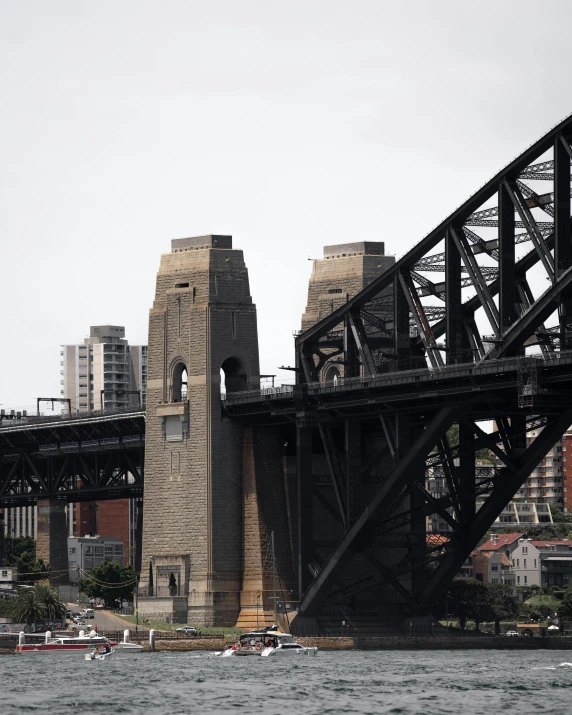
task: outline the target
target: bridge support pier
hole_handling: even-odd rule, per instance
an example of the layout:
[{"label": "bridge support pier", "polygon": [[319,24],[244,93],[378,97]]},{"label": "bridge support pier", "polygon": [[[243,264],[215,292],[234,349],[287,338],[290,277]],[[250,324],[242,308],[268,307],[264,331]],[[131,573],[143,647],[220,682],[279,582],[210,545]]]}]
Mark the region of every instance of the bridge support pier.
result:
[{"label": "bridge support pier", "polygon": [[69,581],[68,555],[67,540],[66,505],[64,501],[49,499],[38,499],[38,514],[36,548],[36,557],[43,560],[45,564],[49,564],[50,570],[49,584],[54,586],[67,585]]}]

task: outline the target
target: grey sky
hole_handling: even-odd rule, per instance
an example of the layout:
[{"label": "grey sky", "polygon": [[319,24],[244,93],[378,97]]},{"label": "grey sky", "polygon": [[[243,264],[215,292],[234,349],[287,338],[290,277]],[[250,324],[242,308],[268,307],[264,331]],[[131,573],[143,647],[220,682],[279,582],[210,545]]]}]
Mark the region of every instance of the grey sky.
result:
[{"label": "grey sky", "polygon": [[130,343],[144,343],[160,253],[168,251],[170,238],[228,232],[245,254],[258,313],[262,372],[269,373],[292,361],[292,330],[299,328],[312,258],[320,257],[322,245],[351,240],[385,240],[387,252],[401,255],[506,163],[572,110],[570,85],[572,9],[569,2],[502,1],[461,2],[273,1],[0,0],[0,212],[2,323],[0,359],[0,401],[5,409],[32,407],[36,396],[59,395],[59,344],[82,341],[92,323],[125,324]]}]

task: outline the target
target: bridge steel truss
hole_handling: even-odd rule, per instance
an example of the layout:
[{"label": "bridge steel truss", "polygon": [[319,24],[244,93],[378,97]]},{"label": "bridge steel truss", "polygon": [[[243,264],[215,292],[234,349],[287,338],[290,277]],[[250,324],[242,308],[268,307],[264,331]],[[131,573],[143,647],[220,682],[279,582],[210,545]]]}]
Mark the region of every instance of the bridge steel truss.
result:
[{"label": "bridge steel truss", "polygon": [[132,411],[88,414],[81,416],[42,419],[34,418],[11,427],[2,426],[0,430],[0,507],[5,507],[35,504],[39,499],[54,499],[70,502],[138,497],[143,495],[145,428],[144,412]]},{"label": "bridge steel truss", "polygon": [[[572,255],[571,204],[572,118],[565,119],[495,176],[396,263],[336,311],[296,338],[296,406],[300,614],[311,617],[350,600],[357,592],[389,587],[397,594],[404,614],[427,614],[489,528],[572,421],[572,373],[563,361],[557,387],[545,380],[544,363],[556,364],[572,347]],[[312,473],[312,442],[318,436],[332,477],[328,510],[336,512],[340,531],[322,559],[313,535],[313,506],[316,502],[316,480]],[[421,372],[416,394],[397,399],[388,387],[385,403],[382,388],[368,401],[367,388],[352,412],[338,393],[352,382],[365,383],[405,371]],[[498,386],[471,378],[471,373],[506,362],[518,365],[511,381]],[[359,462],[363,431],[371,427],[376,420],[380,449],[366,465]],[[465,371],[472,388],[443,390],[441,377],[455,366]],[[447,483],[446,495],[436,498],[426,489],[426,477],[437,467]],[[426,534],[426,517],[437,513],[451,529],[444,537]],[[476,465],[476,452],[485,446],[497,457],[497,467],[484,471]],[[383,461],[387,466],[376,489],[364,490],[359,483]],[[343,374],[336,384],[324,385],[325,369],[333,360]],[[369,577],[351,566],[364,558],[371,565]],[[452,425],[459,425],[455,444],[449,438]]]}]

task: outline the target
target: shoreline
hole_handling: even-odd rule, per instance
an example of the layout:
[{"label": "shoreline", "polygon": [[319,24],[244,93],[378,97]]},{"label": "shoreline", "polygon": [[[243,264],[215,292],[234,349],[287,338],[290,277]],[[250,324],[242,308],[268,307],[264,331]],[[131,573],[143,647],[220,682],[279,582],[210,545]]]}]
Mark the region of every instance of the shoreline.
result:
[{"label": "shoreline", "polygon": [[[469,636],[353,636],[349,637],[325,636],[321,637],[298,637],[296,641],[305,646],[317,646],[320,651],[373,650],[413,651],[438,650],[572,650],[572,638],[556,637],[538,637],[528,638],[520,637],[484,636],[479,637]],[[192,651],[213,652],[224,650],[229,644],[228,639],[210,638],[170,639],[155,639],[155,652],[188,652]],[[14,654],[16,639],[8,646],[0,645],[0,654]],[[150,652],[148,638],[139,638],[132,641],[141,643],[144,647],[143,652]]]}]

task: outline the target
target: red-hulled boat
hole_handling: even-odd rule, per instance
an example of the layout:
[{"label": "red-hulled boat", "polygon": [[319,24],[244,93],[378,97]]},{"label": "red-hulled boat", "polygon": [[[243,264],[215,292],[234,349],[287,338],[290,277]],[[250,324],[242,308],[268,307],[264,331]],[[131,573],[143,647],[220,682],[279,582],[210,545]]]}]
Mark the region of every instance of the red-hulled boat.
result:
[{"label": "red-hulled boat", "polygon": [[96,647],[101,653],[109,652],[116,643],[102,636],[96,635],[93,630],[88,636],[82,633],[77,637],[58,637],[52,638],[48,636],[45,642],[35,643],[19,643],[16,647],[16,653],[78,653],[83,654],[93,651]]}]

